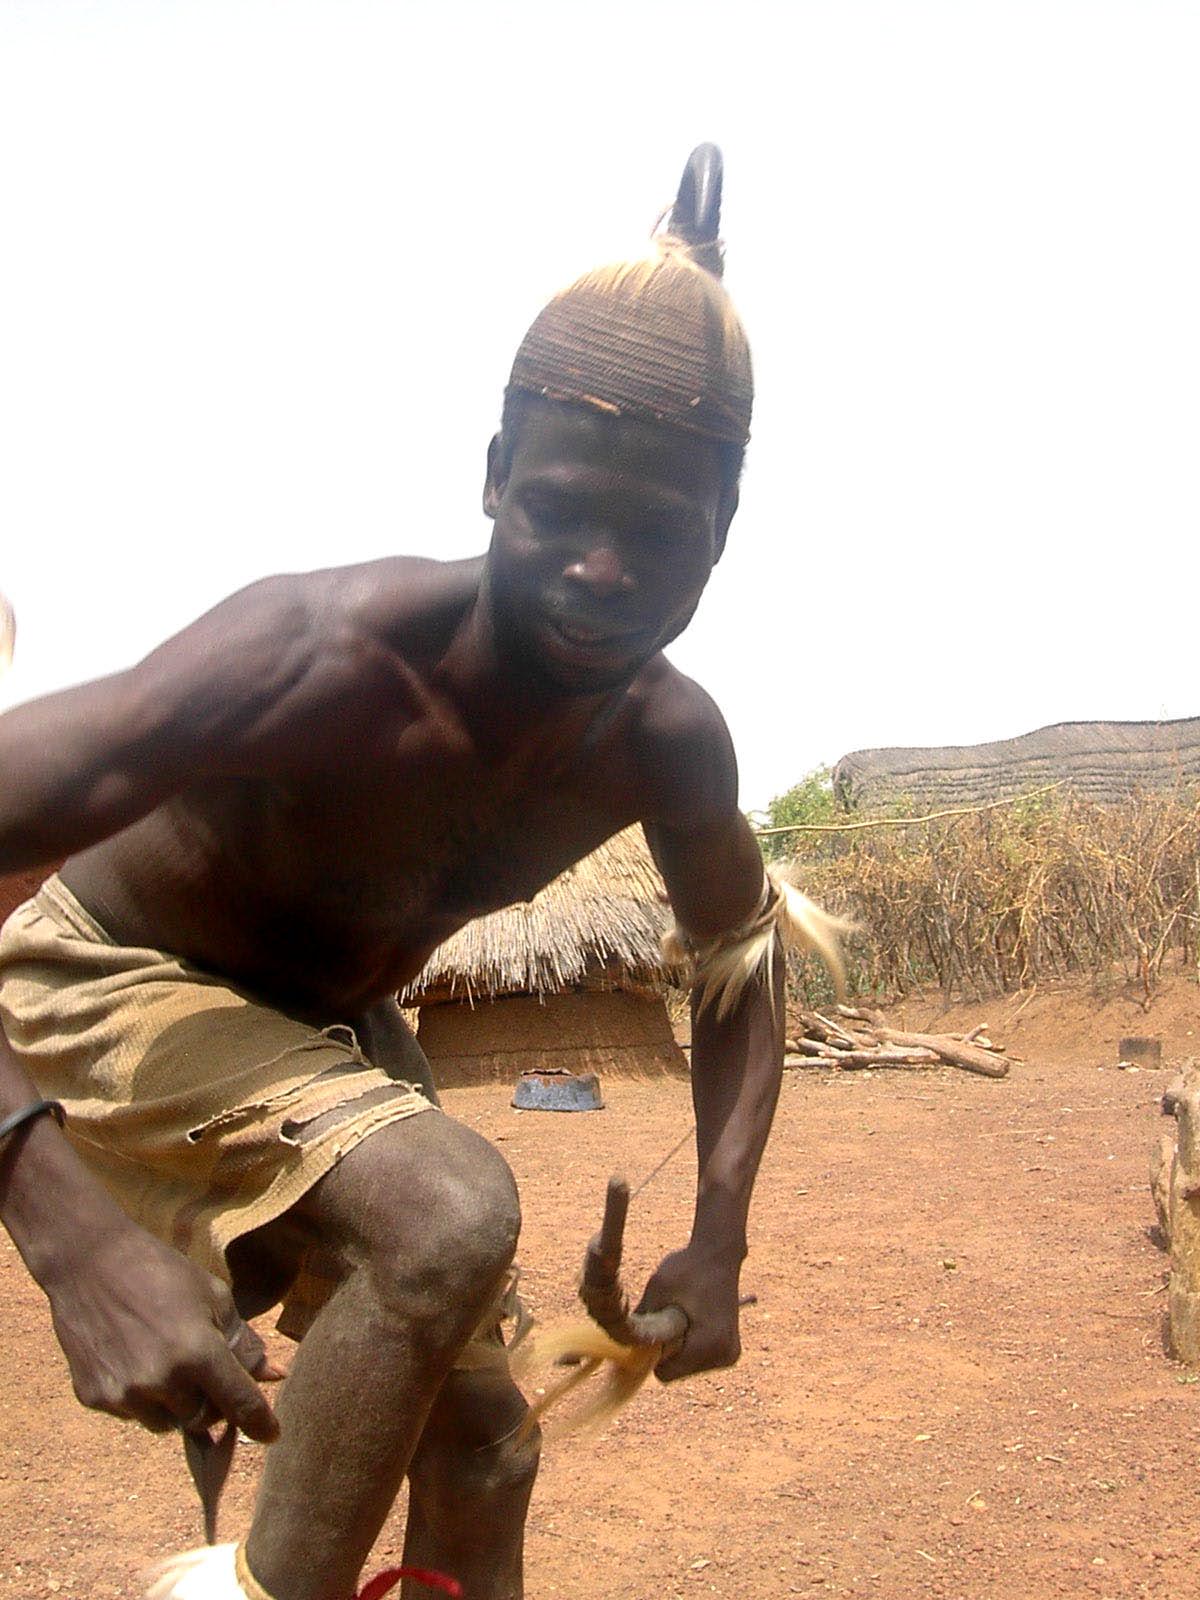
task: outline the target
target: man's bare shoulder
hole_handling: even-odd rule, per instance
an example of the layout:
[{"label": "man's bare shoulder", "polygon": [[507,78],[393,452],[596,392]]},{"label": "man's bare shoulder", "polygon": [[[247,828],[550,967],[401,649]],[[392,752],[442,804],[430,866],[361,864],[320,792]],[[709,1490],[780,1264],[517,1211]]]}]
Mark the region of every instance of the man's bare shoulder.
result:
[{"label": "man's bare shoulder", "polygon": [[344,704],[357,705],[365,715],[376,693],[387,697],[400,677],[415,682],[452,636],[477,587],[479,562],[440,563],[413,558],[391,558],[366,564],[265,577],[233,595],[153,652],[130,676],[126,692],[168,739],[182,732],[190,744],[221,749],[235,766],[249,750],[286,749],[318,718],[329,730],[331,713]]},{"label": "man's bare shoulder", "polygon": [[384,639],[403,652],[407,647],[422,655],[428,646],[448,640],[479,591],[483,557],[447,562],[421,557],[400,556],[303,575],[295,580],[324,611],[325,619],[336,629],[359,627]]},{"label": "man's bare shoulder", "polygon": [[452,562],[400,555],[361,564],[274,576],[260,581],[225,603],[225,626],[233,615],[241,625],[238,631],[257,632],[262,650],[300,659],[310,674],[334,680],[355,677],[383,654],[418,670],[446,647],[478,592],[483,558]]},{"label": "man's bare shoulder", "polygon": [[699,826],[737,811],[737,764],[725,719],[711,696],[700,685],[659,656],[639,678],[638,756],[646,797],[646,813],[643,820],[671,826]]},{"label": "man's bare shoulder", "polygon": [[398,642],[410,628],[417,639],[457,626],[479,589],[483,557],[446,563],[422,557],[397,556],[359,564],[272,575],[255,581],[232,594],[183,633],[212,628],[235,628],[245,636],[260,631],[265,643],[288,644],[307,639],[316,649],[331,643],[347,628],[373,632]]}]

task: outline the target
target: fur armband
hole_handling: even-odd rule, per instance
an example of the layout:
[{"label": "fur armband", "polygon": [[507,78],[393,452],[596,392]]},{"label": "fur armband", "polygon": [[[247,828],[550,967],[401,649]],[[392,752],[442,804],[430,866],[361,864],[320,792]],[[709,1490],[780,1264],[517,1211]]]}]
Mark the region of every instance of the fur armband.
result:
[{"label": "fur armband", "polygon": [[722,1020],[733,1010],[750,981],[760,976],[773,997],[774,955],[777,935],[784,948],[818,955],[828,970],[840,999],[845,994],[845,969],[839,935],[852,930],[853,924],[827,912],[792,885],[768,870],[765,874],[759,908],[745,924],[708,941],[694,941],[677,925],[663,939],[663,954],[668,962],[690,971],[693,984],[698,987],[701,1009],[715,1002],[717,1019]]}]

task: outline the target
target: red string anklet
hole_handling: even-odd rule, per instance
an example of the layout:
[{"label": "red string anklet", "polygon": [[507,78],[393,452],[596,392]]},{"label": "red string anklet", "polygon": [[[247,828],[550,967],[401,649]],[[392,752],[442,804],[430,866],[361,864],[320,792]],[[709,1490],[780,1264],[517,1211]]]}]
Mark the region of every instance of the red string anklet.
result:
[{"label": "red string anklet", "polygon": [[386,1569],[367,1582],[353,1600],[380,1600],[406,1577],[429,1588],[439,1590],[457,1600],[461,1600],[463,1589],[457,1580],[436,1570],[402,1566]]}]

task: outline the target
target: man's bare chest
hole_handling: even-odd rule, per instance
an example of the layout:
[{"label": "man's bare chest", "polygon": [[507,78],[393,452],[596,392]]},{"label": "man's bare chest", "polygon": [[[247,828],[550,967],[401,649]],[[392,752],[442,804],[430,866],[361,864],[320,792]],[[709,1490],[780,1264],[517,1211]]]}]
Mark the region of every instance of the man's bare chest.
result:
[{"label": "man's bare chest", "polygon": [[338,965],[390,968],[409,977],[433,947],[466,922],[503,906],[530,899],[553,878],[640,815],[635,765],[620,734],[588,728],[574,741],[532,738],[496,755],[435,735],[377,744],[361,761],[323,761],[294,779],[247,786],[222,802],[213,819],[229,853],[239,864],[267,922],[286,919],[292,948],[338,952]]},{"label": "man's bare chest", "polygon": [[532,896],[555,876],[637,816],[632,787],[599,770],[576,773],[569,779],[533,771],[516,778],[484,767],[422,770],[409,765],[392,772],[331,775],[327,780],[281,790],[269,800],[258,850],[267,878],[300,894],[315,914],[346,915],[356,920],[407,921],[415,915],[462,920]]},{"label": "man's bare chest", "polygon": [[415,976],[434,948],[464,924],[497,908],[531,898],[546,884],[643,812],[630,708],[618,706],[616,715],[577,719],[572,727],[537,726],[508,741],[467,736],[461,724],[440,716],[379,725],[338,739],[325,726],[315,730],[312,753],[280,772],[214,780],[182,795],[71,869],[80,897],[119,934],[172,949],[266,993],[307,996],[334,1007],[355,1005],[394,991]]}]

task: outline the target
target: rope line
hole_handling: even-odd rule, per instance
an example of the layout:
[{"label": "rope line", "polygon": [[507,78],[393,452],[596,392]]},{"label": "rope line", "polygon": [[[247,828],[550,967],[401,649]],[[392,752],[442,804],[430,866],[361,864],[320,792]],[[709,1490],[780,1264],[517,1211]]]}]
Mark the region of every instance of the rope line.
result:
[{"label": "rope line", "polygon": [[1029,792],[977,806],[946,809],[911,818],[885,818],[834,824],[796,824],[754,829],[756,836],[763,837],[799,831],[816,832],[842,832],[884,827],[900,827],[917,825],[944,818],[978,814],[1035,798],[1063,787],[1066,780],[1060,780]]}]

